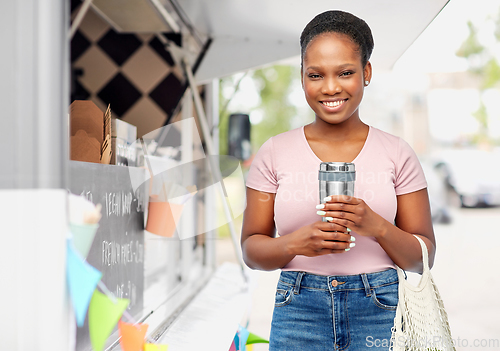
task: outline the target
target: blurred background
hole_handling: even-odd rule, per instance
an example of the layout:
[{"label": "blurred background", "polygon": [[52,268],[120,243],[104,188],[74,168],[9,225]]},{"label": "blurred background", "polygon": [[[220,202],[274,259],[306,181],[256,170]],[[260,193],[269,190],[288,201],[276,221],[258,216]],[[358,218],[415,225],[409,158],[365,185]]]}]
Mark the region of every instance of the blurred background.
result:
[{"label": "blurred background", "polygon": [[[360,110],[361,119],[366,123],[403,138],[414,148],[422,163],[427,179],[437,245],[437,253],[433,273],[448,311],[451,326],[458,350],[465,349],[500,350],[500,303],[495,295],[500,286],[498,270],[500,266],[500,192],[500,2],[483,0],[472,3],[462,0],[452,0],[390,70],[373,67],[373,79],[367,88]],[[237,73],[220,79],[220,154],[227,153],[227,132],[229,116],[234,113],[248,113],[252,126],[251,142],[253,155],[269,137],[314,121],[314,114],[305,101],[300,81],[300,58],[296,57],[267,67]],[[260,272],[251,310],[249,329],[259,335],[268,338],[274,299],[274,291],[279,272]],[[235,260],[226,226],[219,229],[218,255],[220,262]],[[266,350],[266,345],[255,345],[253,350]],[[247,172],[251,158],[242,165]],[[236,220],[237,230],[241,227],[241,217]],[[375,52],[378,40],[375,36]]]}]

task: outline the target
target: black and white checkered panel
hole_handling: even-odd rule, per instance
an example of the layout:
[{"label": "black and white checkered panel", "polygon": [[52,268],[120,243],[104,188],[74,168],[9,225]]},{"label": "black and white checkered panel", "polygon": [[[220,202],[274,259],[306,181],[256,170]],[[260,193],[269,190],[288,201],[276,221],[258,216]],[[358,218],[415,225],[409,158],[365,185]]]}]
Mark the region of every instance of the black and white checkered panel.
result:
[{"label": "black and white checkered panel", "polygon": [[[73,80],[71,100],[91,100],[104,111],[109,103],[111,107],[113,116],[137,126],[138,137],[163,126],[166,120],[168,112],[174,107],[183,91],[183,77],[180,68],[176,66],[170,54],[154,34],[124,34],[118,33],[106,22],[90,8],[74,36],[71,43],[71,63],[73,75],[77,78]],[[75,16],[81,3],[77,0],[72,0],[72,15]]]}]

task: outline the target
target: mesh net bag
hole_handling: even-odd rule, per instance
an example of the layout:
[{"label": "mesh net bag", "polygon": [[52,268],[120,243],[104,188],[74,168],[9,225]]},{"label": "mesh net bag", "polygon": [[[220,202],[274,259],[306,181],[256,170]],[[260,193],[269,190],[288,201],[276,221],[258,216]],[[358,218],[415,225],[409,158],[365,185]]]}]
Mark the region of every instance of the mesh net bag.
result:
[{"label": "mesh net bag", "polygon": [[392,331],[391,345],[390,350],[397,351],[409,350],[410,351],[418,351],[422,350],[431,351],[442,351],[455,350],[448,321],[448,317],[438,290],[431,275],[428,263],[428,252],[425,243],[419,238],[415,236],[420,243],[422,250],[423,265],[424,269],[419,284],[416,286],[411,285],[405,278],[403,270],[397,267],[399,282],[399,299]]}]

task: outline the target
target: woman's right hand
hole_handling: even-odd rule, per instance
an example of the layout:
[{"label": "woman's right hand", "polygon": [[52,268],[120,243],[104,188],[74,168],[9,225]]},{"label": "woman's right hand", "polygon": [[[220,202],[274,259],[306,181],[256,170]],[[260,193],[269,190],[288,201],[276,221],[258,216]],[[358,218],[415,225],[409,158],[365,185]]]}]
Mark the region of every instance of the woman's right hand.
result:
[{"label": "woman's right hand", "polygon": [[334,254],[343,253],[350,250],[354,245],[355,238],[345,231],[346,228],[331,222],[327,222],[317,221],[283,237],[287,238],[286,249],[289,254],[294,255],[302,255],[310,257],[318,256],[328,254]]}]

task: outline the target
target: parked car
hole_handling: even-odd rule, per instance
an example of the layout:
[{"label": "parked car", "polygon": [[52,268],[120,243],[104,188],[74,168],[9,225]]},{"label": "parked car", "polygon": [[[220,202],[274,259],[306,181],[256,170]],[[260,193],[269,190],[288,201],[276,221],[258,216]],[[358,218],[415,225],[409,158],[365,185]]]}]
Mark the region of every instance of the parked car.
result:
[{"label": "parked car", "polygon": [[460,201],[462,207],[471,207],[496,206],[500,205],[500,150],[494,151],[486,151],[471,149],[458,149],[456,150],[448,150],[441,153],[440,159],[436,164],[437,169],[442,172],[449,186],[452,187],[459,197]]},{"label": "parked car", "polygon": [[441,223],[446,224],[451,223],[452,219],[448,208],[447,195],[446,182],[440,175],[434,164],[428,161],[420,161],[425,174],[428,186],[428,191],[431,210],[432,221],[435,223]]}]

